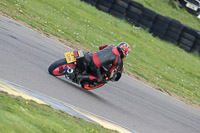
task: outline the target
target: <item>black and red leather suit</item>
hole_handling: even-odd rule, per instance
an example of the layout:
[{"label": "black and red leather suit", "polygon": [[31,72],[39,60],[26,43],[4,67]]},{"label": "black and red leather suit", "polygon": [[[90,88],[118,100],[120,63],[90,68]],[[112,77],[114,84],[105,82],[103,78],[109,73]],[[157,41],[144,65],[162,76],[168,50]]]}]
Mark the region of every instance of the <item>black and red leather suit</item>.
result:
[{"label": "black and red leather suit", "polygon": [[103,67],[104,70],[107,69],[107,73],[105,73],[109,75],[121,62],[122,60],[122,55],[121,50],[113,45],[104,45],[99,47],[100,51],[91,53],[89,53],[90,59],[90,63],[89,65],[91,72],[90,74],[82,75],[80,75],[81,80],[88,80],[92,81],[93,80],[97,80],[99,83],[104,75],[104,74],[101,73]]}]

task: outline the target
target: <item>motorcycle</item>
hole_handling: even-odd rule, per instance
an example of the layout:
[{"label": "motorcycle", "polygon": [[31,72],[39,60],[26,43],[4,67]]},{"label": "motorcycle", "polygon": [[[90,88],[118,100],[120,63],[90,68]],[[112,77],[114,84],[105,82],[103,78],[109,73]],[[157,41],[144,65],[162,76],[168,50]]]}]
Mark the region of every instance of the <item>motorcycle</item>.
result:
[{"label": "motorcycle", "polygon": [[80,50],[73,50],[75,51],[71,51],[64,53],[65,56],[66,57],[57,61],[56,61],[50,65],[48,69],[49,73],[50,74],[54,76],[63,76],[63,74],[66,78],[67,79],[73,82],[81,85],[81,87],[87,90],[90,90],[95,89],[101,87],[109,81],[117,81],[121,78],[121,74],[123,70],[123,61],[121,61],[121,64],[109,74],[107,74],[108,70],[107,69],[103,67],[101,68],[101,72],[103,75],[102,81],[100,82],[94,81],[96,80],[90,81],[84,81],[79,82],[77,78],[78,75],[81,74],[87,73],[92,74],[92,73],[89,67],[90,61],[90,57],[89,55],[90,53]]}]

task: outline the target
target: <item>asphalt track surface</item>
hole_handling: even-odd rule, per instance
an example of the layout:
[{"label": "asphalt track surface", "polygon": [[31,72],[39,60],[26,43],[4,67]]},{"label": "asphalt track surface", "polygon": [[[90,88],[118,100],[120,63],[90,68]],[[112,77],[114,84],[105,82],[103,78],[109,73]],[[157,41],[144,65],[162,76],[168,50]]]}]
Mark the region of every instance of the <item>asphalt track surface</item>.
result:
[{"label": "asphalt track surface", "polygon": [[200,133],[200,111],[187,105],[144,84],[128,76],[123,75],[121,80],[118,82],[108,84],[101,88],[90,91],[85,91],[79,86],[66,81],[64,77],[54,77],[48,74],[48,68],[50,64],[59,59],[64,58],[64,53],[70,50],[69,48],[32,30],[25,27],[17,23],[0,15],[0,78],[10,81],[49,96],[83,109],[100,116],[115,122],[126,127],[137,131],[141,133]]}]

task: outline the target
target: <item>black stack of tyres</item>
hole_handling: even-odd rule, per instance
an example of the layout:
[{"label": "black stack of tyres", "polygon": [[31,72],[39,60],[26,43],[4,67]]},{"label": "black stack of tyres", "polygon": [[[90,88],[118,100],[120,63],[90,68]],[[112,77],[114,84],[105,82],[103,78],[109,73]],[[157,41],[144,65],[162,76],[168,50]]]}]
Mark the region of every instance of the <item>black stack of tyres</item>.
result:
[{"label": "black stack of tyres", "polygon": [[96,6],[98,0],[82,0],[80,1],[84,1],[92,5],[92,6]]},{"label": "black stack of tyres", "polygon": [[149,9],[144,7],[143,11],[140,18],[138,22],[138,26],[143,28],[147,30],[150,30],[153,24],[155,19],[158,14],[155,12]]},{"label": "black stack of tyres", "polygon": [[195,40],[196,40],[197,32],[197,31],[189,27],[185,26],[184,26],[183,30],[180,36],[178,43],[179,43],[179,47],[183,49],[188,52],[191,52],[193,48]]},{"label": "black stack of tyres", "polygon": [[132,0],[129,4],[129,5],[127,9],[126,16],[125,17],[127,21],[136,26],[137,26],[137,24],[142,15],[142,14],[144,7],[143,5],[137,2],[133,1]]},{"label": "black stack of tyres", "polygon": [[183,0],[178,0],[183,7],[187,6],[186,5],[186,2]]},{"label": "black stack of tyres", "polygon": [[196,39],[194,43],[195,47],[194,45],[194,50],[196,50],[199,54],[200,56],[200,31],[197,35]]},{"label": "black stack of tyres", "polygon": [[116,0],[98,0],[96,7],[96,8],[105,12],[109,12],[111,7],[113,4],[113,2]]},{"label": "black stack of tyres", "polygon": [[110,13],[112,15],[119,18],[124,18],[124,17],[126,13],[127,8],[129,4],[131,1],[132,0],[115,0],[115,1],[111,8]]},{"label": "black stack of tyres", "polygon": [[171,20],[170,18],[163,16],[159,14],[156,16],[156,17],[152,27],[150,31],[153,35],[160,38],[161,39],[163,39],[169,24]]},{"label": "black stack of tyres", "polygon": [[163,39],[174,44],[178,44],[179,37],[184,27],[183,24],[180,23],[180,22],[173,19],[172,19],[170,23],[169,24],[164,37]]},{"label": "black stack of tyres", "polygon": [[[142,27],[147,30],[155,36],[178,45],[181,48],[188,52],[190,52],[194,50],[197,50],[200,55],[200,32],[187,26],[180,23],[180,22],[165,16],[158,14],[151,10],[146,8],[141,4],[132,0],[80,0],[86,2],[92,5],[105,12],[107,12],[119,18],[123,18],[125,17],[127,21],[136,26],[138,26]],[[186,2],[183,0],[178,0],[185,6]]]}]

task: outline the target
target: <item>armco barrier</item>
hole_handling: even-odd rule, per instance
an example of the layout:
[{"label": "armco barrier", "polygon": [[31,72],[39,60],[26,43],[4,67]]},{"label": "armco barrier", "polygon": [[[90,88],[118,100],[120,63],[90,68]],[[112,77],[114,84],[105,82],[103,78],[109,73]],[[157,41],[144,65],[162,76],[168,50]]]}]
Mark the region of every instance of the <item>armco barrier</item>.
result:
[{"label": "armco barrier", "polygon": [[195,50],[199,52],[200,55],[200,32],[179,22],[179,21],[173,19],[162,15],[155,12],[145,7],[141,4],[135,1],[131,0],[80,0],[86,2],[94,6],[98,9],[108,13],[116,17],[123,19],[125,18],[126,20],[135,26],[141,27],[147,30],[153,35],[159,38],[177,45],[181,48],[188,52],[191,52]]}]

